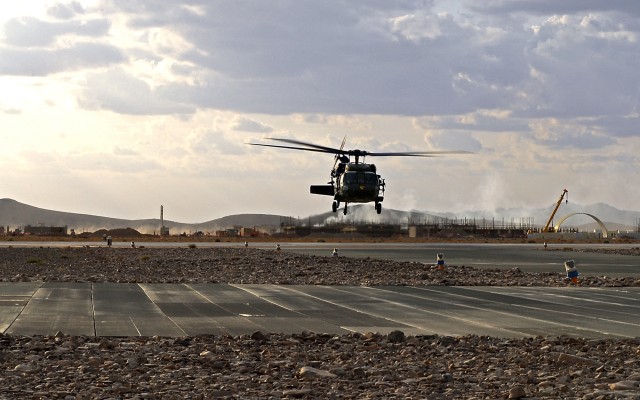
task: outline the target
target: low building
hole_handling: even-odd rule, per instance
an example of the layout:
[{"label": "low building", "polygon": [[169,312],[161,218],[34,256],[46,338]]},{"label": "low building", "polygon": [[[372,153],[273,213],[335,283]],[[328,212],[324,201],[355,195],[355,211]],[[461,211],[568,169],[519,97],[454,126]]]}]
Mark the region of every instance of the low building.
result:
[{"label": "low building", "polygon": [[67,226],[62,227],[48,226],[34,226],[28,225],[24,227],[24,234],[27,235],[50,236],[67,236]]},{"label": "low building", "polygon": [[243,227],[241,228],[240,229],[240,236],[245,237],[250,237],[257,236],[259,235],[259,231],[254,227],[254,228],[249,228]]},{"label": "low building", "polygon": [[239,235],[239,233],[238,229],[234,228],[230,228],[228,229],[215,231],[215,236],[222,237],[235,237]]}]

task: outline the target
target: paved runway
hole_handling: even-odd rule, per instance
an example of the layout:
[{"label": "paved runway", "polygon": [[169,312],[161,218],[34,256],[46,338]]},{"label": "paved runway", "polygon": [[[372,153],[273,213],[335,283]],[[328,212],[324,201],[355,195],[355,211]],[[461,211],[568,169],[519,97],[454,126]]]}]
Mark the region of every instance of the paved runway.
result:
[{"label": "paved runway", "polygon": [[564,334],[590,338],[640,336],[640,288],[456,287],[414,287],[392,286],[378,287],[267,285],[70,283],[0,283],[0,333],[20,335],[52,335],[59,331],[65,334],[99,336],[178,336],[208,334],[249,334],[259,330],[266,332],[298,333],[304,330],[337,334],[355,331],[387,333],[397,329],[412,335],[424,334],[457,335],[475,334],[502,337],[520,337]]}]

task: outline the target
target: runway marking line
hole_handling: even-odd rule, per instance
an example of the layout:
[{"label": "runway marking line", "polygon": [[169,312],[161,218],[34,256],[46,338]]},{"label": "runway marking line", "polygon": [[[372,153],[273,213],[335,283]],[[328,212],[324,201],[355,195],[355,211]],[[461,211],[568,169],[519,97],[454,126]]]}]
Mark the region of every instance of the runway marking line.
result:
[{"label": "runway marking line", "polygon": [[[582,318],[588,318],[600,321],[632,326],[640,326],[639,324],[591,316],[587,314],[580,314],[538,307],[529,306],[513,303],[509,303],[511,306],[555,313],[569,315]],[[589,329],[576,326],[558,323],[546,320],[543,320],[531,317],[517,316],[520,318],[530,319],[536,321],[542,321],[546,323],[570,327],[577,330],[581,330],[597,332],[601,333],[605,335],[620,336],[632,338],[636,336],[630,336],[610,333],[603,331],[598,331],[593,329]],[[475,297],[462,295],[463,294],[452,294],[454,295],[471,299],[475,299]],[[536,298],[536,300],[542,303],[554,304],[556,303],[541,300]],[[463,287],[466,289],[481,292],[473,287]],[[483,300],[488,302],[501,303],[493,300]],[[504,312],[495,312],[510,315],[518,315]],[[581,306],[574,306],[578,308],[588,309],[587,307]],[[487,292],[502,295],[504,294],[489,291]],[[483,310],[489,310],[482,308],[477,308]],[[607,310],[597,309],[606,312]],[[632,316],[636,314],[628,314]]]},{"label": "runway marking line", "polygon": [[[564,327],[568,327],[574,330],[578,330],[596,332],[606,335],[614,335],[612,334],[592,329],[587,329],[577,326],[571,325],[530,317],[521,316],[516,314],[502,311],[498,311],[482,307],[476,307],[469,305],[457,303],[453,303],[449,301],[429,299],[429,301],[455,305],[467,308],[493,312],[494,313],[535,321],[543,322],[550,325],[554,325]],[[451,316],[444,314],[426,310],[424,310],[401,303],[393,302],[376,297],[371,297],[373,298],[390,303],[395,303],[401,306],[416,309],[438,315],[444,316],[453,319],[459,320],[478,326],[482,326],[498,330],[502,330],[516,332],[522,336],[523,333],[518,331],[485,324],[477,321],[470,320],[460,317]],[[379,290],[388,292],[422,299],[422,297],[414,294],[402,293],[396,292],[391,290],[378,287],[364,287],[367,289]],[[447,295],[451,295],[461,297],[472,299],[476,299],[473,297],[447,292]],[[412,287],[421,290],[430,291],[426,287]],[[616,334],[613,336],[633,337],[631,336]],[[434,290],[430,290],[439,293],[443,293],[442,291]],[[499,302],[488,300],[483,300],[490,302],[497,303]],[[510,304],[517,307],[517,304]]]},{"label": "runway marking line", "polygon": [[147,284],[138,284],[138,285],[141,289],[145,295],[153,305],[153,306],[157,308],[159,312],[163,315],[170,321],[186,336],[188,336],[186,332],[170,317],[164,313],[160,307],[152,300],[144,286]]},{"label": "runway marking line", "polygon": [[4,334],[6,332],[10,330],[13,325],[22,314],[33,298],[38,290],[41,289],[45,282],[42,282],[31,294],[30,296],[22,296],[24,297],[28,297],[28,299],[22,308],[19,312],[7,327],[2,333]]},{"label": "runway marking line", "polygon": [[[142,335],[136,324],[133,319],[133,317],[129,316],[129,318],[133,326],[138,334],[138,336],[142,336]],[[97,334],[96,335],[97,337]]]},{"label": "runway marking line", "polygon": [[[305,296],[330,304],[359,313],[369,316],[373,316],[378,318],[424,331],[425,333],[438,334],[438,332],[425,328],[425,327],[388,317],[381,314],[363,311],[359,309],[319,297],[287,286],[285,289],[299,294]],[[523,333],[506,329],[470,321],[466,321],[462,318],[458,317],[453,317],[445,314],[413,307],[406,304],[399,303],[386,300],[381,300],[389,304],[393,304],[407,308],[411,308],[425,313],[442,316],[446,318],[460,320],[473,325],[492,329],[496,331],[500,331],[519,334],[517,335],[522,337]],[[368,298],[370,297],[344,290],[331,286],[317,286],[330,290],[345,292],[351,294],[361,297]],[[353,331],[345,326],[339,326],[344,329]],[[454,335],[456,334],[449,333],[449,335]]]},{"label": "runway marking line", "polygon": [[[411,306],[407,304],[388,300],[374,296],[367,296],[339,289],[334,289],[367,298],[373,298],[389,304],[393,304],[404,308],[408,308],[425,313],[436,315],[450,319],[464,322],[473,326],[477,326],[503,332],[516,333],[519,337],[526,336],[523,332],[515,330],[504,328],[457,316],[448,315],[448,314]],[[485,311],[489,310],[482,308],[459,303],[453,303],[449,301],[435,300],[431,300],[439,303],[452,304],[461,307]],[[384,291],[391,293],[420,298],[419,296],[414,296],[396,292],[378,287],[362,287],[365,289]],[[410,324],[410,323],[392,320],[386,317],[379,316],[379,317],[408,325],[418,329],[427,330],[422,327]],[[508,315],[514,315],[509,313],[499,312],[500,313]]]},{"label": "runway marking line", "polygon": [[[229,285],[239,289],[247,292],[254,296],[288,311],[295,313],[303,317],[308,318],[323,320],[322,318],[314,317],[308,315],[296,310],[290,308],[278,303],[278,302],[266,298],[257,293],[249,287],[245,287],[241,284],[231,284]],[[356,332],[348,327],[334,325],[328,321],[324,321],[330,324],[346,330],[352,332]],[[286,288],[281,285],[259,285],[261,286],[278,287],[287,290],[291,290],[290,288]],[[300,292],[296,292],[309,297],[314,297]]]},{"label": "runway marking line", "polygon": [[96,315],[95,309],[94,292],[94,283],[92,282],[90,286],[91,304],[91,314],[93,325],[93,337],[97,336]]},{"label": "runway marking line", "polygon": [[[518,307],[555,312],[556,313],[572,315],[579,317],[583,317],[626,325],[636,326],[640,326],[640,324],[614,320],[582,314],[573,313],[538,307],[528,306],[511,303],[510,305]],[[620,311],[614,311],[600,308],[583,306],[581,305],[571,305],[571,307],[576,308],[584,309],[588,311],[595,310],[611,314],[616,314],[632,316],[637,316],[639,313],[631,313]],[[545,293],[545,296],[550,297],[576,299],[578,298],[560,294],[549,293]],[[558,306],[558,303],[541,298],[532,298],[536,301],[553,305]],[[602,301],[589,299],[580,297],[579,300],[584,301],[588,301],[596,303],[605,303]],[[640,308],[639,306],[631,305],[627,305],[619,303],[608,303],[611,304],[618,305],[624,307]],[[486,290],[486,292],[505,296],[511,296],[498,291]],[[481,292],[481,291],[472,287],[465,287],[467,289]],[[529,299],[533,293],[532,293],[528,295]]]}]

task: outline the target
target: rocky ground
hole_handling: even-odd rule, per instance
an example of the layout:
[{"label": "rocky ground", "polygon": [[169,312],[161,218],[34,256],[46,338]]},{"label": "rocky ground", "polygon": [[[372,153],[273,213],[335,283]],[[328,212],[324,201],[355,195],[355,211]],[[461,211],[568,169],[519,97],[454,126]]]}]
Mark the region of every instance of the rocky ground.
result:
[{"label": "rocky ground", "polygon": [[[153,399],[273,398],[336,399],[486,399],[513,398],[566,399],[640,399],[640,338],[597,340],[568,337],[541,337],[518,339],[483,337],[406,336],[397,331],[386,335],[372,333],[337,336],[305,332],[289,335],[258,332],[245,336],[207,336],[176,338],[147,337],[101,338],[58,335],[50,337],[19,337],[0,335],[0,399],[118,399],[122,398]],[[108,249],[110,248],[0,248],[0,281],[186,282],[193,283],[261,283],[351,285],[527,285],[550,286],[566,285],[560,273],[531,274],[517,270],[484,270],[461,266],[450,266],[442,272],[432,265],[376,260],[305,256],[271,250],[232,248]],[[584,286],[640,286],[637,278],[582,277]]]},{"label": "rocky ground", "polygon": [[334,336],[304,332],[296,335],[258,334],[237,337],[145,338],[31,337],[0,337],[1,399],[87,399],[91,398],[110,399],[130,398],[145,399],[216,399],[220,398],[263,399],[297,398],[312,399],[489,399],[512,398],[565,399],[640,399],[640,340],[589,340],[565,337],[551,338],[502,339],[476,336],[456,337],[423,336],[406,337],[401,333]]}]

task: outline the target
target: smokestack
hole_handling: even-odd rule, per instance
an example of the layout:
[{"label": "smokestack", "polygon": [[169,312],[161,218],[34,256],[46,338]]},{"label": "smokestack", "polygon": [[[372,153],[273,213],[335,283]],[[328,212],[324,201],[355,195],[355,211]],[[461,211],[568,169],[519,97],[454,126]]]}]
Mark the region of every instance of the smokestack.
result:
[{"label": "smokestack", "polygon": [[160,214],[161,230],[164,226],[163,217],[163,205],[162,204],[160,210]]}]

